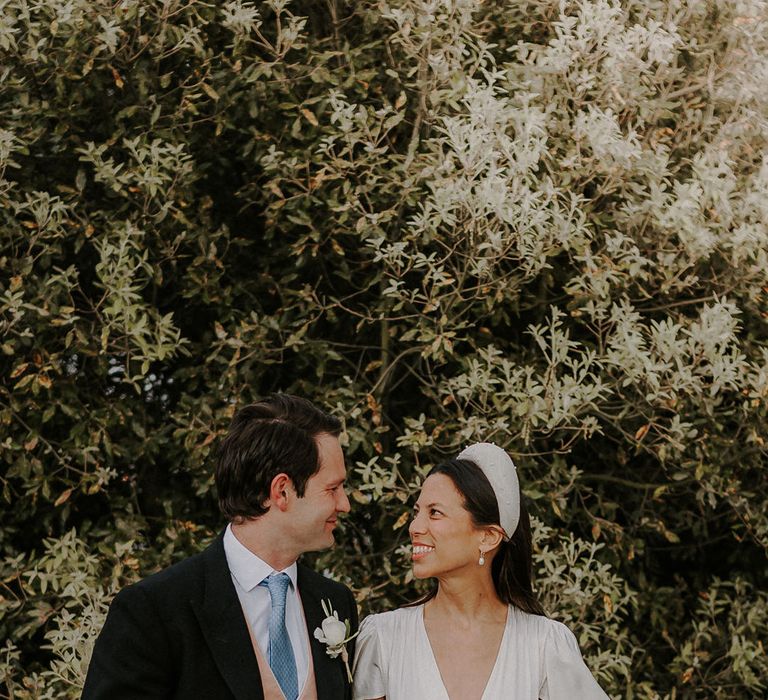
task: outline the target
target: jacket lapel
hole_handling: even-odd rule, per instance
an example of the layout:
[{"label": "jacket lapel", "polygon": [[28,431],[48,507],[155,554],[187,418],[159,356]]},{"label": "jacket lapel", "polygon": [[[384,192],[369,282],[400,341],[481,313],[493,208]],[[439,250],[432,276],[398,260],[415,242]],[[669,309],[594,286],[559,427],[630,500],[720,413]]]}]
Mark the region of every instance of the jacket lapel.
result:
[{"label": "jacket lapel", "polygon": [[318,641],[314,635],[314,630],[320,627],[325,616],[322,607],[322,591],[308,584],[304,566],[299,563],[297,575],[297,582],[307,627],[315,675],[318,700],[336,700],[347,696],[344,665],[340,657],[332,658],[328,655],[326,645]]},{"label": "jacket lapel", "polygon": [[237,700],[263,700],[262,684],[246,621],[232,581],[223,547],[223,539],[220,537],[203,552],[205,583],[202,603],[192,600],[192,605],[209,648],[219,670]]}]

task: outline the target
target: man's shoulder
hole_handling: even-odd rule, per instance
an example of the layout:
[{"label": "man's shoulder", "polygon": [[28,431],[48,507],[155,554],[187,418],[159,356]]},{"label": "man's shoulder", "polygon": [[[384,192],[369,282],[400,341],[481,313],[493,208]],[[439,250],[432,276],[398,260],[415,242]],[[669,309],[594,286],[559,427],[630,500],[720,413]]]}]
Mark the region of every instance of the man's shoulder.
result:
[{"label": "man's shoulder", "polygon": [[[322,621],[328,614],[328,603],[341,620],[348,619],[352,630],[356,632],[358,627],[358,616],[355,596],[348,586],[324,576],[304,565],[298,563],[297,580],[299,590],[307,615],[307,622],[310,629],[320,625]],[[355,643],[353,639],[349,646],[349,653],[353,656]]]},{"label": "man's shoulder", "polygon": [[162,601],[167,600],[171,602],[181,596],[186,598],[202,592],[206,558],[216,557],[217,540],[210,544],[201,551],[144,578],[124,588],[118,595],[124,599],[147,596]]}]

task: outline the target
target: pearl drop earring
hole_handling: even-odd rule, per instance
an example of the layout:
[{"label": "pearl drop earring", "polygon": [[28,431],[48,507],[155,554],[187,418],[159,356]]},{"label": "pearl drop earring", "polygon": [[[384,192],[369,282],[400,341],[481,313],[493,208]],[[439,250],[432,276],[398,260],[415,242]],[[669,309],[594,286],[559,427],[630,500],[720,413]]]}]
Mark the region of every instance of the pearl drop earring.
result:
[{"label": "pearl drop earring", "polygon": [[485,558],[484,554],[482,550],[480,550],[480,554],[478,562],[479,565],[482,566],[485,564]]}]

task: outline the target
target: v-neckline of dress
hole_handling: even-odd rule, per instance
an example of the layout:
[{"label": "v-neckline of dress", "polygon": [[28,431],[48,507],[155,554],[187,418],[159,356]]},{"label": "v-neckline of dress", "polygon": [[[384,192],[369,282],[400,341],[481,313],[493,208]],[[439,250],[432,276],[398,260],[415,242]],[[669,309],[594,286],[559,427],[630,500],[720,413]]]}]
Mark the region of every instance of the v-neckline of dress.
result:
[{"label": "v-neckline of dress", "polygon": [[[451,700],[447,690],[443,679],[426,629],[426,625],[424,620],[425,604],[422,604],[420,613],[418,617],[419,621],[419,627],[428,650],[434,675],[436,680],[440,685],[445,700]],[[507,614],[505,622],[504,629],[500,643],[496,653],[494,664],[487,679],[479,700],[485,700],[487,690],[489,688],[499,666],[499,660],[507,639],[510,620],[510,606],[507,606]]]}]

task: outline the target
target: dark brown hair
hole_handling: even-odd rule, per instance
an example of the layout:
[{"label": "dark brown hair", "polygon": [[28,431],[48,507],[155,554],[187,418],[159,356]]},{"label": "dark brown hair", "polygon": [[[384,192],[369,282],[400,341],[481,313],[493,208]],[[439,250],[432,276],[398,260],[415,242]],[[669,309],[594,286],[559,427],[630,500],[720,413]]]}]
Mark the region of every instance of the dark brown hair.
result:
[{"label": "dark brown hair", "polygon": [[[491,573],[496,591],[501,601],[530,614],[546,615],[532,588],[532,540],[529,516],[521,493],[520,504],[520,519],[516,530],[508,541],[501,543],[492,563]],[[478,465],[470,460],[452,459],[437,465],[426,475],[443,474],[449,477],[461,495],[466,509],[476,527],[495,525],[500,526],[500,517],[497,498],[489,481]],[[437,594],[437,586],[417,603],[425,603]]]},{"label": "dark brown hair", "polygon": [[264,505],[268,498],[271,481],[282,472],[289,476],[299,497],[303,497],[308,479],[320,469],[318,449],[315,439],[320,434],[338,436],[341,431],[341,423],[337,418],[321,410],[305,399],[285,394],[275,394],[259,402],[243,407],[234,416],[227,435],[219,447],[215,478],[221,512],[230,520],[257,517],[268,512]]}]

